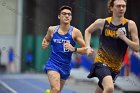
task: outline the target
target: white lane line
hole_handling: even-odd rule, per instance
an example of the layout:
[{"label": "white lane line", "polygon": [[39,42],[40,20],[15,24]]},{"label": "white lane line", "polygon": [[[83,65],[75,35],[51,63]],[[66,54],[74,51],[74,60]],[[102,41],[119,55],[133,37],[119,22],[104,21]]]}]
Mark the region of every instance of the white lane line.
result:
[{"label": "white lane line", "polygon": [[13,89],[5,83],[4,82],[0,80],[0,84],[4,86],[6,88],[12,93],[19,93]]}]

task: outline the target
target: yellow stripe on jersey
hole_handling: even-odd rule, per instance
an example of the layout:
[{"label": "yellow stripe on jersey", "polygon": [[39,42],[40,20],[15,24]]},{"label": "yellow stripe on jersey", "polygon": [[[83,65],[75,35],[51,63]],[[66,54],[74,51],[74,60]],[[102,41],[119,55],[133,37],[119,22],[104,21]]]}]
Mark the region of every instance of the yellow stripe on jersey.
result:
[{"label": "yellow stripe on jersey", "polygon": [[109,24],[111,23],[112,17],[107,17],[106,19]]},{"label": "yellow stripe on jersey", "polygon": [[[128,19],[124,18],[123,17],[122,25],[126,24],[128,21]],[[111,23],[112,19],[112,17],[107,17],[106,19],[109,24]]]},{"label": "yellow stripe on jersey", "polygon": [[122,25],[126,24],[128,21],[128,19],[124,18],[123,19]]}]

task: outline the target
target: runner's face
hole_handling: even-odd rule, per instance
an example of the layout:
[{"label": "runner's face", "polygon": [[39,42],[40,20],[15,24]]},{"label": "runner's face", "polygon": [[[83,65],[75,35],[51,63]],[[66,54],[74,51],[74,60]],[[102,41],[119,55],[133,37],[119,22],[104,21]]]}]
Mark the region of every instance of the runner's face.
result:
[{"label": "runner's face", "polygon": [[69,24],[70,23],[72,19],[72,15],[70,10],[66,9],[64,9],[64,11],[63,9],[58,17],[59,18],[61,23]]},{"label": "runner's face", "polygon": [[126,11],[126,2],[123,0],[115,0],[114,2],[114,6],[112,8],[113,15],[120,17],[123,17]]}]

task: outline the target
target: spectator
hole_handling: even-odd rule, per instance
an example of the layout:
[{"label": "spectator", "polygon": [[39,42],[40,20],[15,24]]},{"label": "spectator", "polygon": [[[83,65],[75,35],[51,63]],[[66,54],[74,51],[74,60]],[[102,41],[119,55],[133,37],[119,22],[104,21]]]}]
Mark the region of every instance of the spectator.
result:
[{"label": "spectator", "polygon": [[32,65],[33,60],[33,56],[31,50],[28,50],[26,54],[26,61],[27,71],[31,71],[33,66],[32,67],[33,63]]},{"label": "spectator", "polygon": [[11,47],[8,52],[8,73],[14,73],[15,71],[14,56],[15,58],[14,54],[14,51],[12,47]]}]

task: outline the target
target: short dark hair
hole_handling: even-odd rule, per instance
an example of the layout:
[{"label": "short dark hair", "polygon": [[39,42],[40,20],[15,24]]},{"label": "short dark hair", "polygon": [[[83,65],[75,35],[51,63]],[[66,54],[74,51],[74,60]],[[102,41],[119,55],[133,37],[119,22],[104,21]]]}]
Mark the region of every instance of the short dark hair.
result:
[{"label": "short dark hair", "polygon": [[67,9],[71,11],[72,13],[72,8],[70,6],[64,5],[60,7],[58,13],[59,16],[61,12],[61,11],[65,9]]},{"label": "short dark hair", "polygon": [[[111,8],[112,6],[113,8],[115,0],[108,0],[108,12],[111,13],[112,13]],[[123,0],[126,2],[127,4],[127,0]]]}]

